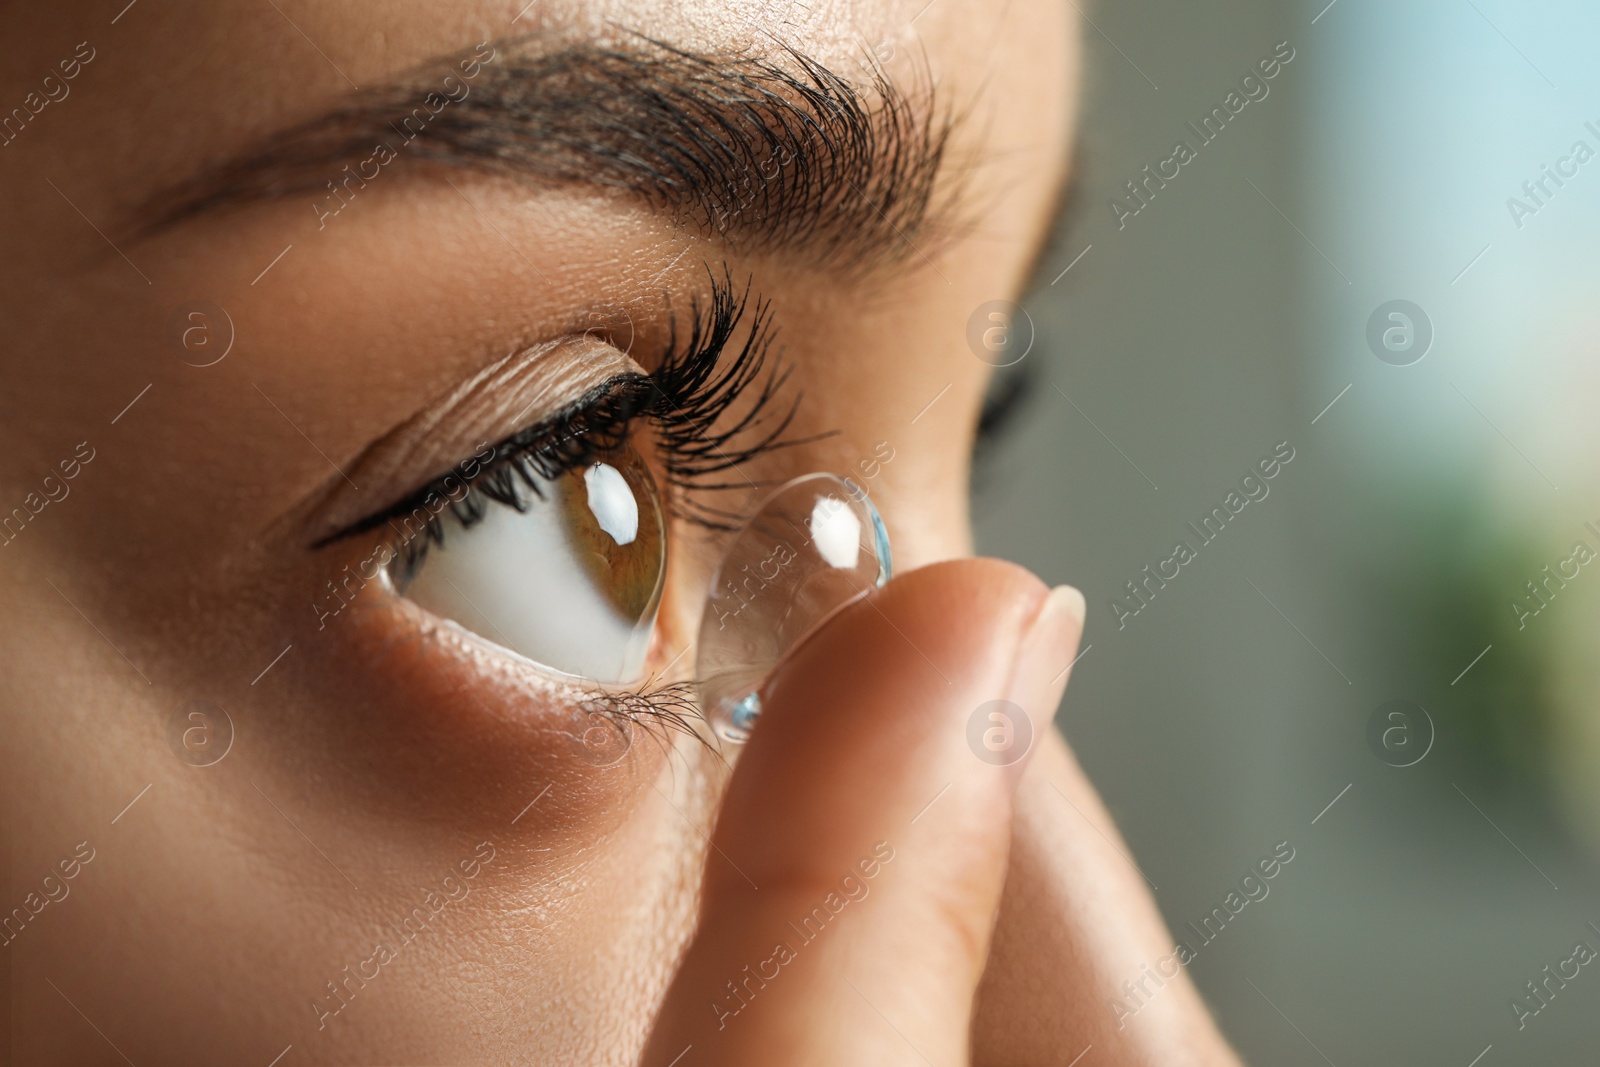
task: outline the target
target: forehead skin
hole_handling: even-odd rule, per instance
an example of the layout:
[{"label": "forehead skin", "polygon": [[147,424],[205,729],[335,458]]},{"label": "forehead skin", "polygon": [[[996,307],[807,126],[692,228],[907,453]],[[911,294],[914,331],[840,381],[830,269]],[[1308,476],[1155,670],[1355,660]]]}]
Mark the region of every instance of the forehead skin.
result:
[{"label": "forehead skin", "polygon": [[[850,468],[883,440],[896,452],[875,490],[904,569],[967,551],[965,463],[987,369],[965,347],[966,317],[982,302],[1014,296],[1049,224],[1074,116],[1074,22],[1055,0],[814,3],[555,3],[403,2],[351,4],[302,0],[96,0],[84,4],[6,4],[0,107],[18,105],[83,40],[96,50],[62,101],[48,105],[0,155],[1,310],[8,334],[0,374],[0,511],[19,503],[85,438],[97,449],[71,490],[0,552],[0,745],[11,905],[87,838],[97,856],[8,951],[18,1052],[31,1061],[122,1062],[85,1018],[137,1062],[267,1062],[292,1041],[291,1062],[631,1062],[687,930],[720,769],[693,751],[643,759],[627,779],[576,779],[512,823],[548,775],[550,741],[510,715],[441,716],[416,694],[438,662],[409,663],[396,679],[315,631],[303,591],[329,575],[279,534],[281,520],[364,447],[515,343],[558,335],[585,307],[643,305],[645,292],[700,281],[723,250],[629,202],[461,175],[454,184],[409,174],[321,233],[305,197],[194,221],[146,241],[123,240],[127,214],[147,195],[428,59],[522,32],[567,42],[642,34],[692,51],[769,55],[782,43],[866,84],[865,53],[903,84],[930,82],[957,120],[952,158],[963,171],[966,230],[849,285],[770,249],[737,257],[735,270],[771,299],[805,403],[798,430],[838,435],[783,460],[773,473]],[[498,854],[467,897],[321,1030],[309,1003],[372,949],[363,947],[487,838]],[[164,338],[173,307],[198,298],[224,305],[238,328],[237,348],[211,374],[182,365]],[[172,709],[199,696],[228,708],[239,736],[227,761],[201,771],[176,763],[165,738]],[[293,650],[254,686],[250,681],[291,640]]]}]

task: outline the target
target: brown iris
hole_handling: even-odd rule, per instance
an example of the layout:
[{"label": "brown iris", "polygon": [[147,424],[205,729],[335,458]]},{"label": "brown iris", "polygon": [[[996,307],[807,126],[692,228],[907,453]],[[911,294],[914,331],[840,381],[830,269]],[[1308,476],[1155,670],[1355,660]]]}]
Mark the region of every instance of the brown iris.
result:
[{"label": "brown iris", "polygon": [[624,619],[635,621],[652,611],[660,588],[664,567],[662,520],[654,479],[636,453],[629,448],[562,476],[555,486],[573,552],[597,588]]}]

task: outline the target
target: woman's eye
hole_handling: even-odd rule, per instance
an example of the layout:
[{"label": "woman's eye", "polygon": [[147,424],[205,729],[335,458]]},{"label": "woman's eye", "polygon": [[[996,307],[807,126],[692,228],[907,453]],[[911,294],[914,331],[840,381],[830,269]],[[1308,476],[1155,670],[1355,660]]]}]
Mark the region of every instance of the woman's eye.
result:
[{"label": "woman's eye", "polygon": [[468,526],[448,517],[443,544],[433,544],[400,591],[422,607],[554,670],[602,682],[631,682],[640,676],[649,650],[665,572],[665,531],[654,477],[630,447],[625,449],[539,485],[538,493],[529,492],[523,511],[488,501],[482,518]]}]

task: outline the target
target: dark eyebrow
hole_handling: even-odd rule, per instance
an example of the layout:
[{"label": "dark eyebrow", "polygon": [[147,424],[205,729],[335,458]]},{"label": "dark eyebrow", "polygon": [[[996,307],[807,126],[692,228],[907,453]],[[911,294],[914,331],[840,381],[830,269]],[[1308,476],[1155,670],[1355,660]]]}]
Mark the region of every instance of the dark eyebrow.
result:
[{"label": "dark eyebrow", "polygon": [[898,87],[877,66],[863,62],[864,85],[852,83],[794,48],[779,48],[772,58],[701,55],[638,37],[621,46],[577,44],[534,55],[507,41],[430,63],[395,83],[355,93],[335,110],[270,135],[247,150],[149,198],[140,208],[139,234],[150,234],[210,211],[303,194],[320,220],[373,177],[377,147],[386,144],[397,162],[407,159],[561,186],[586,186],[634,198],[683,225],[738,249],[776,251],[820,265],[846,267],[892,262],[923,251],[919,242],[933,239],[956,196],[939,181],[953,123],[936,105],[930,81],[914,92]]}]

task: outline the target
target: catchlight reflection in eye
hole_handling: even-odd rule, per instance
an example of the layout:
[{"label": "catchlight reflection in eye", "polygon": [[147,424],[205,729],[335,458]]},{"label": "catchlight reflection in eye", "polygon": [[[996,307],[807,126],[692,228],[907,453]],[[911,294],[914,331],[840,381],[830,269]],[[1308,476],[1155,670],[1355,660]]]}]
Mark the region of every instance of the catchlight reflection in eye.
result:
[{"label": "catchlight reflection in eye", "polygon": [[661,508],[653,478],[631,448],[541,484],[539,494],[530,494],[524,511],[491,503],[480,520],[467,527],[452,523],[441,545],[432,546],[402,593],[426,609],[546,667],[599,682],[631,682],[640,676],[650,644],[664,579],[666,548]]}]

